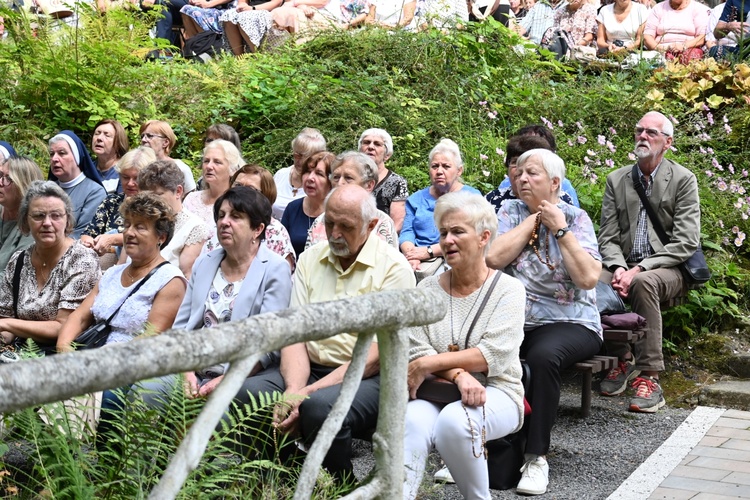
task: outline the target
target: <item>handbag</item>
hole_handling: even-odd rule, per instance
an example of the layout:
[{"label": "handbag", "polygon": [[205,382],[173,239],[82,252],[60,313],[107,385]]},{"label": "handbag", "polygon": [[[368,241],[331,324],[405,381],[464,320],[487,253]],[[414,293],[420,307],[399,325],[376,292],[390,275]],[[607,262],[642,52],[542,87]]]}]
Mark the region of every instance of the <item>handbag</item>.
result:
[{"label": "handbag", "polygon": [[168,263],[168,261],[164,261],[153,268],[127,295],[117,308],[106,320],[97,322],[78,335],[73,342],[78,345],[77,350],[81,350],[97,348],[105,345],[111,331],[110,323],[114,318],[125,303],[134,293],[154,275],[159,268]]},{"label": "handbag", "polygon": [[430,276],[436,275],[445,270],[445,261],[443,257],[439,256],[428,260],[421,262],[419,268],[415,272],[415,277],[417,283]]},{"label": "handbag", "polygon": [[[711,273],[706,261],[702,248],[699,246],[695,252],[685,261],[678,266],[688,284],[703,284],[709,281],[711,277]],[[637,163],[633,167],[631,175],[634,188],[638,194],[656,232],[663,245],[667,245],[670,240],[658,219],[654,210],[647,198],[639,177]]]},{"label": "handbag", "polygon": [[[422,383],[417,390],[416,394],[417,398],[440,404],[447,404],[461,399],[461,394],[457,385],[452,382],[437,376],[429,375]],[[464,350],[468,348],[470,338],[479,316],[484,308],[502,273],[497,272],[487,291],[479,307],[469,328],[465,342]]]}]

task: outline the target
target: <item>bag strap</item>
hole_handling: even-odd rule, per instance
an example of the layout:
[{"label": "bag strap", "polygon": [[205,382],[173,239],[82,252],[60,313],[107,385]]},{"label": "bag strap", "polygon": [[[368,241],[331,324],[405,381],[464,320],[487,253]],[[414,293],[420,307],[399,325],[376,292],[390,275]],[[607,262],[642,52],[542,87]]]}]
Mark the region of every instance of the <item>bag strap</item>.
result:
[{"label": "bag strap", "polygon": [[168,264],[168,261],[164,261],[156,266],[146,275],[141,280],[128,294],[122,302],[112,314],[107,319],[104,324],[107,325],[111,322],[118,313],[125,303],[134,293],[138,291],[140,287],[144,284],[156,273],[158,269],[167,264]]},{"label": "bag strap", "polygon": [[464,349],[467,349],[473,330],[477,322],[480,315],[487,303],[491,294],[500,278],[502,271],[497,271],[488,289],[486,294],[481,303],[469,328],[466,339]]},{"label": "bag strap", "polygon": [[635,190],[641,199],[642,205],[645,209],[649,218],[650,218],[652,225],[663,245],[666,246],[670,241],[670,239],[666,233],[646,195],[642,184],[640,180],[639,170],[637,164],[634,163],[631,176],[633,181],[633,185]]},{"label": "bag strap", "polygon": [[16,260],[13,279],[12,285],[13,303],[13,307],[14,317],[18,319],[18,302],[20,290],[20,284],[21,272],[23,267],[25,256],[25,249],[19,255]]}]

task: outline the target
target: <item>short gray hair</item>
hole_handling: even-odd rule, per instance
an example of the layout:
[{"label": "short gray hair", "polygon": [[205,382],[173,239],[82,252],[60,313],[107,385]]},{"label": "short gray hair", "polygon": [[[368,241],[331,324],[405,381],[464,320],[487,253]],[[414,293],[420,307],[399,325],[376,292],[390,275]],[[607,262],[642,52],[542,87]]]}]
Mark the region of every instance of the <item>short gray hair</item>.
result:
[{"label": "short gray hair", "polygon": [[229,173],[231,177],[244,163],[240,152],[234,144],[228,141],[220,139],[212,141],[206,145],[203,151],[204,157],[210,149],[220,149],[223,151],[225,158],[229,164]]},{"label": "short gray hair", "polygon": [[662,121],[662,132],[669,137],[673,137],[674,129],[672,121],[667,117],[663,114],[657,111],[650,111],[645,114],[641,119],[641,120],[647,116],[652,115],[659,116]]},{"label": "short gray hair", "polygon": [[488,243],[484,249],[485,257],[491,244],[497,236],[498,226],[498,221],[496,213],[492,205],[481,195],[467,191],[461,190],[462,191],[451,192],[441,196],[437,200],[434,211],[434,218],[435,226],[439,228],[444,216],[450,213],[457,212],[464,214],[467,220],[468,224],[474,227],[475,231],[479,234],[486,230],[490,232],[490,237]]},{"label": "short gray hair", "polygon": [[517,167],[521,167],[531,158],[536,157],[540,160],[550,180],[557,178],[560,180],[556,195],[560,196],[562,184],[565,178],[566,169],[564,161],[555,153],[546,149],[532,149],[521,155],[517,161]]},{"label": "short gray hair", "polygon": [[358,167],[359,172],[362,179],[363,185],[372,180],[377,185],[379,175],[377,166],[371,157],[363,153],[356,151],[347,151],[338,155],[333,162],[331,166],[331,172],[330,177],[332,177],[334,171],[346,162],[350,162]]},{"label": "short gray hair", "polygon": [[66,236],[72,233],[75,226],[75,217],[73,211],[73,206],[69,196],[65,192],[55,181],[35,181],[29,187],[20,205],[18,216],[18,222],[21,232],[25,235],[30,234],[30,227],[28,221],[30,203],[39,198],[57,198],[63,201],[67,218],[67,223],[65,231]]},{"label": "short gray hair", "polygon": [[308,127],[304,127],[292,141],[291,145],[293,153],[301,154],[304,157],[308,157],[317,152],[325,151],[327,148],[326,140],[322,133],[317,129]]},{"label": "short gray hair", "polygon": [[366,136],[379,136],[383,141],[386,148],[386,155],[390,156],[393,152],[393,141],[391,135],[385,130],[381,128],[371,128],[364,131],[361,135],[358,141],[358,149],[361,150],[362,142]]},{"label": "short gray hair", "polygon": [[462,155],[458,146],[452,139],[444,138],[430,151],[428,159],[431,164],[433,158],[436,154],[449,155],[453,157],[457,167],[462,167],[463,165]]},{"label": "short gray hair", "polygon": [[[365,227],[374,219],[378,218],[378,211],[374,195],[370,194],[364,198],[360,204],[363,227]],[[327,195],[324,201],[324,207],[327,208],[330,199],[333,194],[339,187],[334,187]]]},{"label": "short gray hair", "polygon": [[134,169],[139,171],[149,164],[156,161],[156,156],[152,148],[144,146],[139,146],[139,147],[129,151],[121,158],[115,166],[116,172],[121,173],[127,170]]}]

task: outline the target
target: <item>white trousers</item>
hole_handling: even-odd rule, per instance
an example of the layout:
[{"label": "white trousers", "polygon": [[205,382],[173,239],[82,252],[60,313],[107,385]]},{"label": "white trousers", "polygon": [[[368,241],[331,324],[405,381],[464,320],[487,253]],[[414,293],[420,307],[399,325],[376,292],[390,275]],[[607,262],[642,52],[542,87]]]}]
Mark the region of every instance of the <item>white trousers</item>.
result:
[{"label": "white trousers", "polygon": [[[413,400],[407,403],[404,448],[404,457],[406,480],[404,487],[404,499],[414,499],[417,495],[424,473],[428,455],[433,446],[437,449],[450,471],[463,497],[467,499],[491,499],[487,465],[482,449],[482,407],[466,407],[468,418],[460,401],[443,406],[423,400]],[[506,436],[519,427],[519,409],[506,393],[496,388],[487,387],[487,400],[485,406],[485,421],[486,437],[488,441]],[[474,431],[474,438],[472,443],[472,427]],[[475,453],[481,456],[475,458]]]}]

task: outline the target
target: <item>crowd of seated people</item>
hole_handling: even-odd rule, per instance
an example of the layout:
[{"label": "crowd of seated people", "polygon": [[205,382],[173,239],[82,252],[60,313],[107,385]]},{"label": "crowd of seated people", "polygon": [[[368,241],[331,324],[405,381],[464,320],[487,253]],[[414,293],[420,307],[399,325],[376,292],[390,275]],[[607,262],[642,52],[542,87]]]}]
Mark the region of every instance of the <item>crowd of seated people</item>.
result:
[{"label": "crowd of seated people", "polygon": [[[256,314],[385,290],[419,287],[445,298],[446,316],[435,324],[411,329],[405,447],[405,499],[417,497],[428,452],[435,447],[447,466],[442,479],[453,477],[464,497],[490,498],[484,452],[486,441],[518,431],[526,420],[527,444],[518,493],[535,496],[548,491],[548,453],[560,397],[560,371],[599,352],[604,343],[594,287],[602,280],[629,302],[633,311],[647,318],[648,335],[633,346],[609,343],[605,348],[620,361],[601,383],[600,394],[616,397],[632,386],[631,412],[655,413],[665,403],[658,376],[663,369],[660,301],[686,292],[687,286],[677,266],[696,250],[700,232],[697,180],[689,170],[663,157],[673,144],[673,124],[662,113],[649,112],[635,125],[635,164],[623,166],[608,175],[598,240],[590,217],[581,209],[550,130],[534,125],[519,129],[507,142],[508,181],[484,196],[462,181],[463,162],[459,145],[443,138],[425,158],[431,185],[408,196],[406,184],[383,166],[393,152],[392,137],[383,129],[368,129],[360,136],[359,152],[330,153],[320,131],[306,127],[292,143],[294,164],[275,176],[257,164],[246,164],[234,143],[218,138],[207,143],[203,156],[204,187],[183,202],[185,176],[175,162],[152,151],[155,146],[166,152],[155,130],[149,143],[123,155],[116,166],[121,183],[92,221],[78,221],[76,186],[99,172],[79,137],[68,130],[50,140],[51,175],[58,181],[43,181],[40,167],[0,141],[1,255],[7,260],[0,282],[0,351],[22,349],[30,338],[50,354],[75,349],[77,336],[93,323],[110,317],[109,343],[128,342],[148,329],[157,333],[173,327],[199,331]],[[263,392],[277,391],[286,395],[281,405],[240,426],[233,440],[247,455],[267,459],[273,452],[290,461],[310,445],[331,409],[352,356],[357,333],[343,333],[328,339],[291,345],[262,357],[234,401],[241,405]],[[378,412],[379,363],[377,342],[369,347],[362,383],[324,464],[337,481],[352,481],[351,440],[374,427]],[[220,383],[227,366],[221,365],[143,383],[146,401],[158,409],[169,403],[163,396],[178,384],[189,398],[205,397]],[[105,444],[139,384],[105,392],[98,434]],[[661,198],[659,217],[669,229],[669,243],[651,238],[645,210],[634,190],[639,178],[646,197]],[[440,404],[417,397],[420,386],[435,376],[457,386],[456,400]],[[276,451],[257,428],[287,432],[297,443]],[[101,272],[100,259],[112,247],[121,247],[121,262]],[[524,394],[519,359],[524,358],[533,374]],[[273,216],[280,191],[289,194],[280,222]],[[402,201],[405,213],[402,229],[378,205],[397,213]],[[77,240],[74,230],[80,223],[95,230]],[[445,263],[426,272],[424,263],[437,258]],[[394,183],[380,195],[376,187],[390,178]],[[524,416],[524,396],[533,410]],[[91,190],[105,192],[92,178]]]}]

